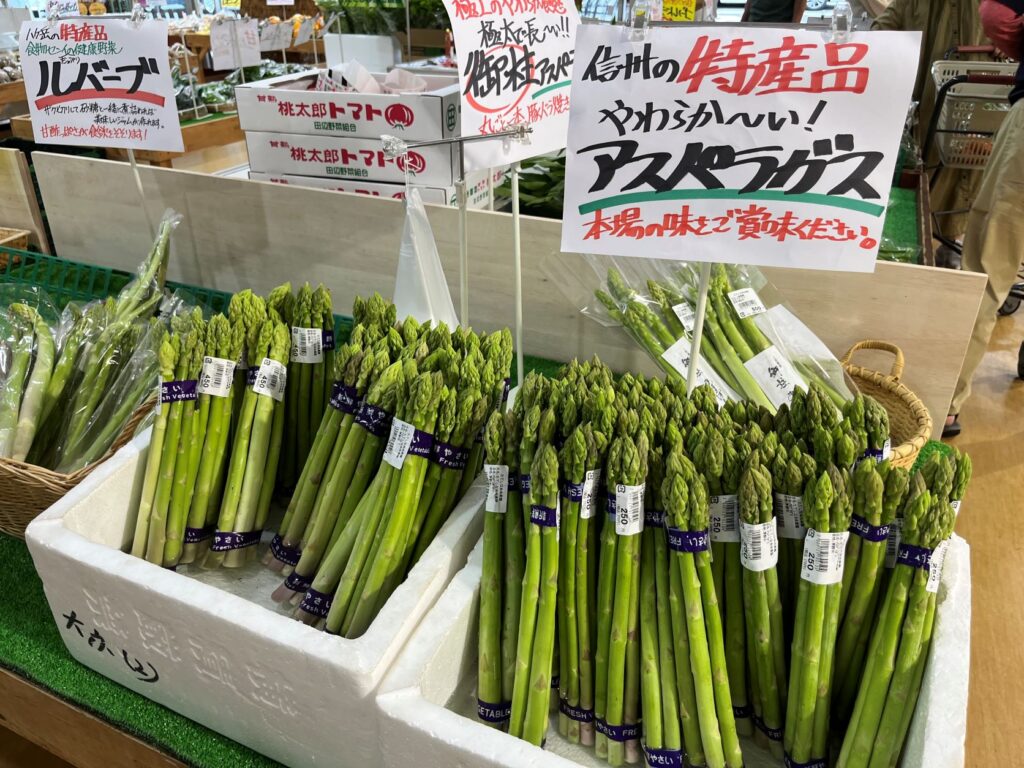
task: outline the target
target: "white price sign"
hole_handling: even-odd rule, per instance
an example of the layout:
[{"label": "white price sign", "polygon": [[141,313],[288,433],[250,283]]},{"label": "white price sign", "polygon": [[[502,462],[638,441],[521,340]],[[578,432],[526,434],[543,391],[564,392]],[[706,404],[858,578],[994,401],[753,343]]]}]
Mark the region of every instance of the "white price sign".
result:
[{"label": "white price sign", "polygon": [[258,65],[261,59],[260,46],[260,35],[258,21],[254,19],[247,20],[225,20],[214,23],[210,29],[210,37],[212,66],[214,70],[225,70]]},{"label": "white price sign", "polygon": [[280,22],[275,24],[268,23],[260,29],[260,51],[277,51],[287,48],[291,45],[293,28],[290,22]]},{"label": "white price sign", "polygon": [[179,152],[184,150],[172,81],[166,54],[168,24],[162,20],[147,20],[139,23],[99,17],[55,22],[24,21],[20,30],[20,54],[35,141],[40,143]]},{"label": "white price sign", "polygon": [[576,36],[561,249],[570,252],[716,262],[736,261],[738,248],[746,264],[854,271],[873,271],[918,60],[919,32],[854,33],[846,42],[833,42],[816,30],[684,25],[652,28],[637,43],[619,26],[583,25]]},{"label": "white price sign", "polygon": [[522,124],[529,124],[533,130],[528,142],[501,140],[471,142],[464,145],[466,170],[481,170],[504,166],[531,157],[562,149],[566,146],[575,35],[580,19],[573,0],[552,0],[542,3],[519,3],[508,0],[444,0],[458,54],[461,95],[461,134],[467,136],[498,133]]}]

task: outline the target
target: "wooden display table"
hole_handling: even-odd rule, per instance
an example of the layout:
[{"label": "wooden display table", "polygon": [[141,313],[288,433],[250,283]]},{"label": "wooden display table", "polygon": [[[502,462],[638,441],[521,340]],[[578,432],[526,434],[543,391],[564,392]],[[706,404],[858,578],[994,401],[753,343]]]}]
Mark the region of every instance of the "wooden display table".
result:
[{"label": "wooden display table", "polygon": [[155,768],[184,768],[184,764],[158,749],[149,745],[46,691],[14,673],[0,669],[0,720],[6,728],[54,755],[80,768],[135,768],[139,766],[151,766]]},{"label": "wooden display table", "polygon": [[[136,152],[136,160],[160,167],[170,168],[173,159],[189,153],[242,141],[246,138],[240,127],[237,113],[210,116],[182,124],[183,153],[144,150]],[[11,118],[11,128],[13,136],[30,141],[34,141],[31,119],[28,115]],[[105,153],[109,159],[126,159],[128,154],[123,150],[106,148]]]},{"label": "wooden display table", "polygon": [[24,83],[25,81],[21,80],[0,85],[0,107],[10,104],[28,101]]}]

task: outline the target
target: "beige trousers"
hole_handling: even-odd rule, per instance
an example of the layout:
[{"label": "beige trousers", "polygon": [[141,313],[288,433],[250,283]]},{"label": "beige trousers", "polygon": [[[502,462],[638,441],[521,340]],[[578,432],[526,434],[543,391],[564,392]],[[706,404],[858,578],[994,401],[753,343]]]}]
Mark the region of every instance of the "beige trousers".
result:
[{"label": "beige trousers", "polygon": [[950,407],[950,414],[958,414],[971,391],[971,381],[985,353],[997,319],[997,311],[1009,294],[1024,258],[1024,100],[1020,100],[1012,107],[995,140],[992,154],[985,168],[979,192],[971,208],[964,240],[962,269],[987,274],[988,278],[971,339]]}]

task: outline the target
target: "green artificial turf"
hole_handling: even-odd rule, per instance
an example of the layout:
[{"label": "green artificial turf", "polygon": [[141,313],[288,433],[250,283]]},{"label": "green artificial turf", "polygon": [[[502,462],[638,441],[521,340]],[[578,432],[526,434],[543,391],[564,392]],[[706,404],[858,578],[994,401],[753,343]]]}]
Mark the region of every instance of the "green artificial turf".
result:
[{"label": "green artificial turf", "polygon": [[909,263],[918,263],[920,259],[920,248],[917,203],[917,190],[893,187],[890,192],[890,200],[887,208],[882,241],[879,252],[879,259]]}]

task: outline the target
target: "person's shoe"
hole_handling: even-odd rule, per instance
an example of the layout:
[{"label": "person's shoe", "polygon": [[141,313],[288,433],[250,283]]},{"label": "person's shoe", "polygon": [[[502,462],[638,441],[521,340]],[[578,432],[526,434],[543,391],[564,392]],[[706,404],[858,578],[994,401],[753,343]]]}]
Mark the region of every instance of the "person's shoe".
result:
[{"label": "person's shoe", "polygon": [[942,433],[942,438],[952,438],[961,434],[961,427],[957,415],[947,417]]}]

